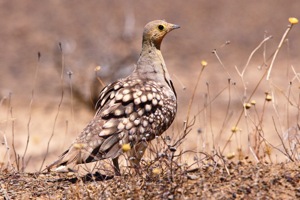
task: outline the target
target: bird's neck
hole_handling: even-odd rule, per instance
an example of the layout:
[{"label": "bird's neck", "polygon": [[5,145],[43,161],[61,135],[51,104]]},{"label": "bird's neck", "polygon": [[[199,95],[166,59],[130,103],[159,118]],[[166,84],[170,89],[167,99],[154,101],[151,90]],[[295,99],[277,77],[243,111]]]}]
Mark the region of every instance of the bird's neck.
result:
[{"label": "bird's neck", "polygon": [[165,80],[169,86],[170,77],[167,69],[162,55],[160,49],[157,48],[156,45],[149,43],[143,42],[143,46],[142,51],[141,53],[135,69],[134,74],[136,74],[140,77],[156,81],[165,82]]}]

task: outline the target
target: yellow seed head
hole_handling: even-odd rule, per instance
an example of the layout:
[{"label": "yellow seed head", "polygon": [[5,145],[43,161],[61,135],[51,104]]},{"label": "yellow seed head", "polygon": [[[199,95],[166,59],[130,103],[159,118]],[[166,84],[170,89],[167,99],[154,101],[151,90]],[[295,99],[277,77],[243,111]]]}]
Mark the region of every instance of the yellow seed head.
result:
[{"label": "yellow seed head", "polygon": [[237,149],[238,153],[238,158],[239,160],[243,160],[245,157],[245,156],[242,149],[240,148]]},{"label": "yellow seed head", "polygon": [[68,172],[67,175],[69,177],[71,177],[76,173],[72,172]]},{"label": "yellow seed head", "polygon": [[293,24],[297,24],[298,23],[298,19],[294,17],[290,17],[289,20],[290,23]]},{"label": "yellow seed head", "polygon": [[235,133],[239,130],[237,126],[233,126],[231,129],[232,133]]},{"label": "yellow seed head", "polygon": [[202,60],[201,63],[202,66],[205,67],[206,67],[208,63],[204,60]]},{"label": "yellow seed head", "polygon": [[83,143],[76,143],[72,145],[74,146],[73,147],[77,149],[81,149],[85,147],[87,145]]},{"label": "yellow seed head", "polygon": [[249,103],[244,103],[244,107],[247,109],[250,109],[251,108],[251,104]]},{"label": "yellow seed head", "polygon": [[251,102],[251,105],[256,105],[256,101],[255,100],[251,100],[250,104]]},{"label": "yellow seed head", "polygon": [[95,67],[94,71],[100,71],[101,70],[101,66],[96,66],[98,67]]},{"label": "yellow seed head", "polygon": [[265,100],[268,101],[272,101],[272,96],[268,94],[267,93]]},{"label": "yellow seed head", "polygon": [[265,149],[265,153],[269,156],[271,155],[272,151],[272,150],[271,146],[267,145],[266,145]]},{"label": "yellow seed head", "polygon": [[127,144],[123,144],[122,147],[123,152],[126,152],[130,150],[131,148],[130,144],[128,142]]},{"label": "yellow seed head", "polygon": [[234,152],[230,152],[232,153],[228,153],[226,156],[228,160],[229,158],[229,160],[234,158],[235,157],[235,153]]},{"label": "yellow seed head", "polygon": [[157,174],[156,175],[161,173],[161,169],[159,168],[154,168],[152,171],[153,174]]}]

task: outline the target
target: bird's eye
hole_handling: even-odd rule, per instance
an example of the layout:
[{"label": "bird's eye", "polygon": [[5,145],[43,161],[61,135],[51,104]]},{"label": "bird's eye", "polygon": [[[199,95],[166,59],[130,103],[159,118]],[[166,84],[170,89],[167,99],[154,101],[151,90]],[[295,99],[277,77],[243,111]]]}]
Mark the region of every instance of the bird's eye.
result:
[{"label": "bird's eye", "polygon": [[165,27],[163,25],[159,25],[158,28],[158,29],[162,31],[162,29],[163,31]]}]

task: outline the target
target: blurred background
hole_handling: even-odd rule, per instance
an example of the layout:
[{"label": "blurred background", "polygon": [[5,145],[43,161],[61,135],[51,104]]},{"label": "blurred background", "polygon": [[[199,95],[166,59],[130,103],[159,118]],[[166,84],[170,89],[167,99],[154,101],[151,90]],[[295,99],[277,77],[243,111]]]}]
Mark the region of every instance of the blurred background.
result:
[{"label": "blurred background", "polygon": [[[300,26],[295,25],[277,56],[272,73],[272,84],[264,79],[253,96],[256,103],[258,116],[251,118],[242,117],[239,134],[231,137],[231,127],[235,125],[243,108],[243,103],[250,95],[270,63],[272,56],[289,24],[288,17],[299,17],[300,2],[296,0],[286,1],[282,0],[248,1],[215,1],[195,0],[185,1],[175,0],[161,1],[157,0],[147,1],[94,0],[86,1],[18,1],[0,1],[0,141],[0,162],[5,163],[10,159],[14,161],[12,146],[21,157],[26,154],[25,160],[28,164],[25,170],[34,171],[39,169],[47,149],[47,142],[51,139],[46,164],[52,161],[67,148],[94,115],[93,106],[98,93],[102,87],[99,80],[107,84],[116,79],[127,76],[133,69],[141,48],[142,31],[145,24],[152,20],[161,19],[182,26],[177,30],[172,32],[163,40],[162,53],[178,94],[178,114],[172,128],[168,132],[179,133],[187,114],[187,108],[201,68],[201,60],[209,62],[200,79],[192,109],[191,117],[196,115],[196,122],[183,145],[184,149],[210,151],[215,144],[217,149],[222,149],[229,139],[230,144],[226,149],[226,153],[236,153],[240,148],[247,156],[250,137],[259,128],[251,125],[260,118],[263,123],[264,137],[276,147],[281,148],[272,118],[275,118],[280,134],[297,125],[298,109],[287,110],[288,100],[286,92],[292,83],[296,82],[294,89],[300,85],[294,70],[299,73],[300,36]],[[274,36],[255,53],[248,66],[242,81],[236,69],[242,71],[251,53],[265,37],[270,35]],[[265,91],[279,94],[276,103],[270,103],[263,111]],[[293,102],[297,102],[298,90],[290,90]],[[101,66],[100,71],[95,71],[96,66]],[[292,107],[297,108],[297,104],[290,103]],[[278,116],[275,106],[282,115]]]}]

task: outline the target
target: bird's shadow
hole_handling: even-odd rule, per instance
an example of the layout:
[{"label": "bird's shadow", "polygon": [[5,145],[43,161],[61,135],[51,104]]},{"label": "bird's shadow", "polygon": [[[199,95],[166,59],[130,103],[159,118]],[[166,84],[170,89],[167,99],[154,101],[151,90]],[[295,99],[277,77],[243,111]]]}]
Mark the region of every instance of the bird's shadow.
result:
[{"label": "bird's shadow", "polygon": [[65,178],[67,177],[57,179],[55,180],[50,181],[53,182],[66,182],[75,183],[79,181],[83,181],[84,183],[98,181],[104,181],[113,179],[115,177],[112,175],[105,175],[98,172],[93,173],[95,174],[89,173],[83,176],[79,177]]}]

